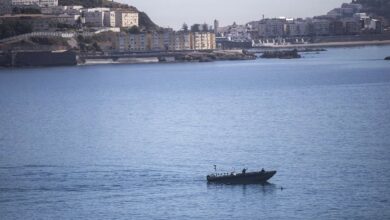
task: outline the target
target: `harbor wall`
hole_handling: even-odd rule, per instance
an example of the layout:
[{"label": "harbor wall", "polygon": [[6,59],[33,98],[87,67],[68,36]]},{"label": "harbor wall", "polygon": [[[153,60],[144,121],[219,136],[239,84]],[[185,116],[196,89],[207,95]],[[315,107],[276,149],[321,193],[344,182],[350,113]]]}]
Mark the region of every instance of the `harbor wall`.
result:
[{"label": "harbor wall", "polygon": [[43,67],[48,66],[46,67],[53,66],[70,66],[77,65],[77,56],[75,52],[71,51],[11,51],[5,52],[0,54],[0,66],[7,67]]},{"label": "harbor wall", "polygon": [[54,51],[24,51],[18,52],[13,53],[12,58],[12,66],[17,67],[24,67],[45,66],[68,66],[77,65],[76,53],[72,51],[52,52]]}]

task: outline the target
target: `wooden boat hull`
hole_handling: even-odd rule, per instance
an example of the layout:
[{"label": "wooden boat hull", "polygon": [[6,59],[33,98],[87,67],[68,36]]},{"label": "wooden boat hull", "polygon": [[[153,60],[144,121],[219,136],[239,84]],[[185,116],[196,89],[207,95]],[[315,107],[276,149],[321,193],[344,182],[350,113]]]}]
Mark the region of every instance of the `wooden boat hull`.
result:
[{"label": "wooden boat hull", "polygon": [[211,175],[207,176],[207,181],[210,183],[217,183],[238,184],[250,184],[261,183],[265,183],[270,179],[276,174],[276,171],[265,171],[263,172],[254,172],[243,174],[242,173],[234,175],[221,175],[223,176]]}]

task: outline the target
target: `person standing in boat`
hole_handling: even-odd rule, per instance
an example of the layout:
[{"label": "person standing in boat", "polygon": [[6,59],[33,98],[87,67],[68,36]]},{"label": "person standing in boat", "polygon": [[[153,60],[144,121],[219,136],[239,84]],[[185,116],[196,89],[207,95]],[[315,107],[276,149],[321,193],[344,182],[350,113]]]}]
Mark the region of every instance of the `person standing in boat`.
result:
[{"label": "person standing in boat", "polygon": [[245,176],[247,169],[245,167],[242,171],[242,175],[243,173]]}]

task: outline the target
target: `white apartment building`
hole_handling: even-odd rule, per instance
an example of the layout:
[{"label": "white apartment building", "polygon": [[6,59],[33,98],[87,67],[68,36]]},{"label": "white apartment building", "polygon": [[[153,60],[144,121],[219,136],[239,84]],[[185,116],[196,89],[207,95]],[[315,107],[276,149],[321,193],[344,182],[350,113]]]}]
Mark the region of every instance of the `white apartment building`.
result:
[{"label": "white apartment building", "polygon": [[196,32],[192,33],[192,49],[197,50],[205,50],[214,49],[216,48],[215,41],[215,34],[210,32]]},{"label": "white apartment building", "polygon": [[139,15],[137,12],[121,11],[115,11],[115,26],[118,27],[128,27],[139,26]]},{"label": "white apartment building", "polygon": [[168,30],[166,30],[159,32],[143,33],[133,34],[128,34],[123,32],[118,34],[116,42],[114,42],[116,49],[122,51],[143,51],[182,50],[208,50],[216,48],[215,38],[215,34],[212,32],[181,32],[176,32]]}]

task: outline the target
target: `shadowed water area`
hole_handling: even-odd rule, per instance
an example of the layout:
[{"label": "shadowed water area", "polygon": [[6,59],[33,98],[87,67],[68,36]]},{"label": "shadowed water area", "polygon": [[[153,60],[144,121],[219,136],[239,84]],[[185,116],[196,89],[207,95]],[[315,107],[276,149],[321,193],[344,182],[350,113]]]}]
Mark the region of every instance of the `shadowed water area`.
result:
[{"label": "shadowed water area", "polygon": [[[320,53],[306,53],[301,60],[266,60],[185,64],[116,65],[22,69],[0,69],[0,219],[241,219],[390,219],[390,83],[390,62],[382,60],[389,55],[390,46],[382,47],[339,48]],[[224,185],[206,184],[206,174],[213,172],[214,163],[221,173],[248,167],[248,172],[262,168],[279,171],[267,185]]]}]

